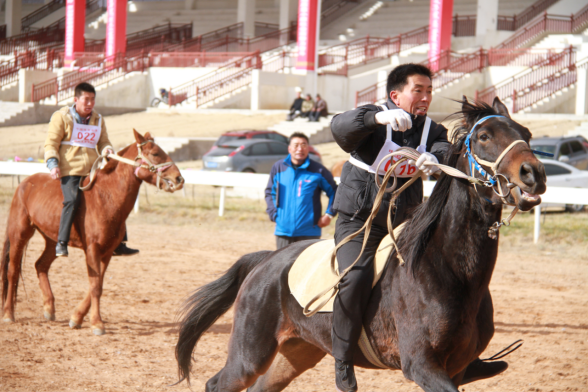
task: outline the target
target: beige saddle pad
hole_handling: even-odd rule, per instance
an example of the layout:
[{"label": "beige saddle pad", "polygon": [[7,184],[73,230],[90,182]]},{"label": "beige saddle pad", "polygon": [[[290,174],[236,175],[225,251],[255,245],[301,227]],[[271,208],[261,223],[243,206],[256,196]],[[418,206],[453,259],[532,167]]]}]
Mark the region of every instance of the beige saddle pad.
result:
[{"label": "beige saddle pad", "polygon": [[[335,246],[334,240],[326,240],[315,243],[302,252],[293,265],[289,272],[288,281],[291,292],[299,303],[303,308],[316,296],[330,287],[337,283],[338,275],[333,274],[330,265],[331,256]],[[385,266],[389,255],[394,248],[390,235],[387,235],[381,242],[376,253],[374,265],[375,271],[372,286],[373,288],[380,278]],[[320,312],[333,312],[333,307],[334,297],[319,311]],[[397,239],[404,226],[404,223],[394,230],[394,235]],[[313,308],[331,295],[332,291],[322,296],[324,297],[313,304]]]}]

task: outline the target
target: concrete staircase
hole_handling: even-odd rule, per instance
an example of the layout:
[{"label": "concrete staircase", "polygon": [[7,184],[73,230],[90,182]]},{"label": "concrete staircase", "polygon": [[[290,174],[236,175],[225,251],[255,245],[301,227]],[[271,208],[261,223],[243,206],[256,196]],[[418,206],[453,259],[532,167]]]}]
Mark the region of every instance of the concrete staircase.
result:
[{"label": "concrete staircase", "polygon": [[29,117],[28,111],[32,111],[34,108],[34,103],[24,103],[10,102],[0,101],[0,127],[16,125],[23,125],[23,118]]},{"label": "concrete staircase", "polygon": [[287,137],[296,132],[300,132],[308,136],[311,144],[327,143],[334,141],[331,131],[330,126],[333,115],[329,115],[328,117],[321,117],[318,122],[310,122],[305,118],[297,118],[293,121],[284,121],[278,124],[268,128],[269,129],[277,132]]}]

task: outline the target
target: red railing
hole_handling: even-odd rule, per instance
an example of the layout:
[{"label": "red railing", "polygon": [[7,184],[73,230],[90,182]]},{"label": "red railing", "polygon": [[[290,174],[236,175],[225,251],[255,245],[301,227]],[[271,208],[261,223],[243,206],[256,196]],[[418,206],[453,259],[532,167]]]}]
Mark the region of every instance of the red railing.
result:
[{"label": "red railing", "polygon": [[73,97],[75,86],[82,82],[89,82],[96,87],[121,77],[131,72],[142,72],[148,67],[149,59],[145,54],[134,57],[125,57],[118,55],[112,59],[102,60],[88,65],[75,72],[71,72],[66,74],[41,83],[32,85],[32,101],[37,102],[55,96],[56,103]]},{"label": "red railing", "polygon": [[367,37],[358,39],[345,44],[336,45],[325,50],[319,54],[319,72],[325,74],[331,74],[347,76],[349,69],[358,66],[370,63],[371,62],[388,58],[402,51],[428,42],[428,26],[390,38]]},{"label": "red railing", "polygon": [[[138,54],[142,51],[147,52],[151,50],[163,51],[167,45],[179,43],[188,39],[192,36],[192,24],[175,24],[169,23],[166,25],[162,25],[140,31],[127,35],[127,39],[126,50],[127,56],[133,56]],[[90,52],[105,52],[105,40],[87,40],[85,47],[85,51]]]},{"label": "red railing", "polygon": [[0,42],[0,54],[5,55],[13,53],[15,51],[24,51],[37,49],[44,45],[51,44],[58,42],[63,42],[65,37],[65,18],[63,18],[47,27],[29,32],[7,38]]},{"label": "red railing", "polygon": [[284,51],[281,52],[273,55],[273,56],[266,58],[263,62],[262,70],[269,72],[282,72],[287,69],[292,69],[295,65],[296,58],[294,54]]},{"label": "red railing", "polygon": [[588,27],[588,5],[572,16],[550,15],[546,13],[537,17],[518,30],[508,39],[496,47],[499,49],[511,49],[518,48],[529,45],[533,43],[547,34],[558,33],[566,33],[570,34],[575,33],[583,28]]},{"label": "red railing", "polygon": [[18,81],[18,69],[26,69],[35,68],[36,62],[36,52],[27,51],[27,52],[16,54],[14,58],[9,61],[4,62],[0,63],[0,86],[2,86]]},{"label": "red railing", "polygon": [[452,35],[456,37],[472,36],[476,36],[476,22],[477,18],[476,15],[465,15],[460,16],[456,14],[453,18],[452,27]]},{"label": "red railing", "polygon": [[513,111],[515,113],[526,108],[560,90],[575,83],[577,76],[575,71],[576,55],[574,48],[571,47],[562,52],[554,54],[545,59],[534,68],[530,70],[525,70],[511,77],[497,85],[488,88],[481,91],[476,91],[475,99],[489,103],[497,96],[503,100],[511,98]]},{"label": "red railing", "polygon": [[222,67],[240,58],[242,58],[251,54],[250,52],[197,52],[193,53],[187,52],[151,52],[149,55],[149,67]]},{"label": "red railing", "polygon": [[[491,49],[487,50],[481,49],[475,52],[467,54],[463,54],[447,51],[442,52],[440,55],[430,61],[428,60],[422,63],[434,69],[438,69],[433,75],[433,89],[438,89],[465,76],[466,74],[482,70],[488,66],[523,66],[532,67],[543,66],[549,63],[549,59],[562,52],[561,50],[545,49],[522,48],[513,50],[499,49]],[[360,91],[356,91],[356,105],[360,105],[385,100],[386,93],[381,84],[375,84]]]},{"label": "red railing", "polygon": [[52,13],[64,7],[65,5],[65,0],[52,0],[44,5],[33,12],[27,15],[21,19],[21,27],[24,32],[26,30],[35,23],[39,21]]},{"label": "red railing", "polygon": [[210,73],[176,87],[169,89],[169,105],[172,106],[195,97],[195,103],[196,107],[204,104],[247,85],[251,83],[252,73],[253,69],[261,69],[262,65],[260,54],[256,52],[247,55]]}]

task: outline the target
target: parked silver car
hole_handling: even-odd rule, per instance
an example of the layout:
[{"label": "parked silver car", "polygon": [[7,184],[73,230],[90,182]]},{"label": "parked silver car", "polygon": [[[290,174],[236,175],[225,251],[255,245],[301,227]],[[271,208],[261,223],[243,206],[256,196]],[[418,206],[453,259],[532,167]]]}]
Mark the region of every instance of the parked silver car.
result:
[{"label": "parked silver car", "polygon": [[[260,173],[270,173],[273,164],[279,160],[285,158],[288,154],[288,144],[270,140],[248,139],[244,140],[234,140],[223,143],[211,150],[203,156],[204,170],[226,171]],[[320,162],[320,157],[314,154],[310,154],[310,158]]]},{"label": "parked silver car", "polygon": [[[580,170],[568,164],[561,162],[550,160],[542,159],[547,178],[547,187],[554,187],[583,188],[588,188],[588,171]],[[583,205],[567,205],[550,203],[542,204],[543,207],[561,207],[571,212],[579,212],[583,210],[585,206]]]},{"label": "parked silver car", "polygon": [[[572,137],[546,137],[534,139],[530,141],[531,148],[545,153],[549,153],[554,155],[552,159],[568,164],[582,170],[588,170],[588,141],[581,136],[576,136]],[[546,157],[538,155],[538,158],[545,159],[550,159]]]}]

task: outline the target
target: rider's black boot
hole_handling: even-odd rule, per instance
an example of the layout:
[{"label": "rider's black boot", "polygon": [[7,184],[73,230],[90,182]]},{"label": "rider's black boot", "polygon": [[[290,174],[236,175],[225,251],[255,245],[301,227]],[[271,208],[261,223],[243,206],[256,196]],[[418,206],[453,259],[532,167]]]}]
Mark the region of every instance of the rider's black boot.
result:
[{"label": "rider's black boot", "polygon": [[127,247],[125,242],[121,242],[118,247],[114,250],[113,255],[114,256],[131,256],[139,253],[139,250]]},{"label": "rider's black boot", "polygon": [[68,249],[67,247],[68,243],[63,241],[58,241],[56,247],[56,256],[59,257],[68,257]]},{"label": "rider's black boot", "polygon": [[339,392],[350,392],[357,391],[357,384],[354,372],[354,367],[352,361],[344,361],[335,359],[335,364],[336,386]]},{"label": "rider's black boot", "polygon": [[464,385],[476,381],[493,377],[505,371],[508,367],[508,362],[502,361],[484,362],[478,358],[469,364],[467,368],[462,381],[459,385]]}]

